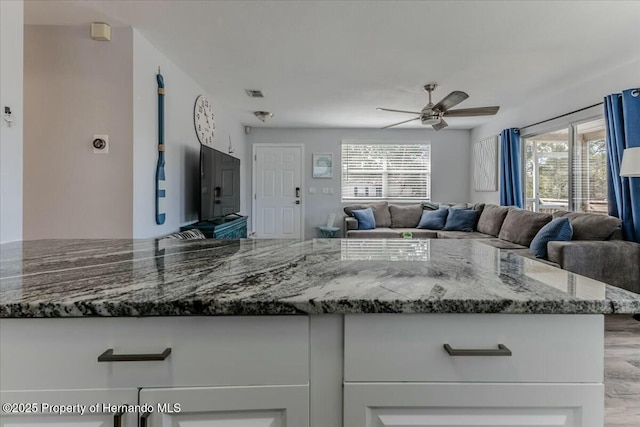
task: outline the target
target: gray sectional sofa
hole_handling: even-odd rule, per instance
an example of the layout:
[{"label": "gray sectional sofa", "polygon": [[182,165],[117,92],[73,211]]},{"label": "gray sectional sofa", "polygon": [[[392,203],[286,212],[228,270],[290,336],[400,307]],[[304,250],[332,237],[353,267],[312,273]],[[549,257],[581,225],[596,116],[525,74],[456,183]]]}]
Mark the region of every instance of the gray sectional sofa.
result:
[{"label": "gray sectional sofa", "polygon": [[[621,221],[617,218],[606,215],[560,211],[551,214],[533,212],[512,207],[506,207],[488,204],[431,204],[427,207],[422,204],[401,206],[389,205],[386,201],[365,205],[354,205],[345,207],[344,228],[346,238],[401,238],[406,230],[412,233],[413,238],[429,238],[482,239],[482,242],[500,249],[513,251],[523,256],[534,258],[529,249],[529,245],[540,229],[554,218],[567,216],[573,228],[573,240],[566,242],[550,242],[547,247],[548,251],[548,258],[538,260],[575,273],[601,281],[635,292],[640,293],[640,244],[622,240]],[[475,231],[471,232],[416,229],[424,208],[449,208],[474,209],[480,213]],[[358,230],[358,221],[350,215],[352,210],[371,206],[376,222],[376,228],[371,230]]]}]

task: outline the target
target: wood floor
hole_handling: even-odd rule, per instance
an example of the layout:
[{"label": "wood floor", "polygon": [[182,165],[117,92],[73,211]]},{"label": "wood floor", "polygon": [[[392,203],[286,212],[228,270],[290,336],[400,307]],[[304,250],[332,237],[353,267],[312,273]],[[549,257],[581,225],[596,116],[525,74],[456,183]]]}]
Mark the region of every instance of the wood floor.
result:
[{"label": "wood floor", "polygon": [[605,360],[604,364],[605,390],[605,427],[640,427],[640,323],[627,315],[613,315],[605,317]]}]

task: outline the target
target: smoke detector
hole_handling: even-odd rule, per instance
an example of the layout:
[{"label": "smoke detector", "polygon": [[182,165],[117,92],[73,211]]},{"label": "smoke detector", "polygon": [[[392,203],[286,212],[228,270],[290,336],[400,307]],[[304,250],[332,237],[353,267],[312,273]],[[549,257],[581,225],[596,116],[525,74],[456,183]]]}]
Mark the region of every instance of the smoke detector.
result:
[{"label": "smoke detector", "polygon": [[92,22],[91,25],[91,39],[98,41],[111,41],[111,28],[108,24],[99,22]]},{"label": "smoke detector", "polygon": [[253,113],[260,121],[265,122],[266,122],[266,120],[271,118],[275,115],[274,114],[269,112],[263,111],[256,111]]}]

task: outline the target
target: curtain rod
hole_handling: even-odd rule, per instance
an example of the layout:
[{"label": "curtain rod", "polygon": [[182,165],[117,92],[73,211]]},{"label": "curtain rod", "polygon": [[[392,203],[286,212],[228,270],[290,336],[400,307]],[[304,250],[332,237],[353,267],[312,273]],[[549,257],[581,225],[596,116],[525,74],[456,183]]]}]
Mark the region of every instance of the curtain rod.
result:
[{"label": "curtain rod", "polygon": [[522,129],[524,129],[541,124],[554,120],[586,110],[600,105],[603,105],[604,102],[601,102],[594,104],[565,114],[564,114],[548,119],[538,122],[517,128],[519,133]]}]

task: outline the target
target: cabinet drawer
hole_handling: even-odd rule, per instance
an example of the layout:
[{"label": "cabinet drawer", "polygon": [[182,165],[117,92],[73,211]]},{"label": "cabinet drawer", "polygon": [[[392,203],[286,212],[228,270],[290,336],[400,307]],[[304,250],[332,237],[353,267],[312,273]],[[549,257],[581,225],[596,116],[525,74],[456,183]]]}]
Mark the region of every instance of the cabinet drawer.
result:
[{"label": "cabinet drawer", "polygon": [[378,427],[406,425],[430,427],[443,426],[476,427],[508,426],[603,427],[604,421],[603,384],[547,384],[443,383],[364,383],[356,384],[344,383],[344,426],[355,427]]},{"label": "cabinet drawer", "polygon": [[[367,382],[372,381],[395,381],[424,382],[435,381],[472,382],[589,382],[598,383],[603,381],[604,324],[601,315],[560,315],[442,314],[382,315],[350,315],[345,317],[345,381]],[[511,356],[451,356],[443,347],[447,343],[454,349],[497,349],[501,343],[511,351]]]},{"label": "cabinet drawer", "polygon": [[158,410],[150,414],[146,426],[193,426],[282,427],[309,427],[309,387],[305,385],[293,386],[269,386],[176,388],[142,389],[140,393],[140,404],[150,404],[154,409],[163,403],[170,402],[181,403],[179,412],[169,412]]},{"label": "cabinet drawer", "polygon": [[[188,386],[306,384],[308,380],[308,318],[300,316],[262,317],[187,317],[36,319],[1,319],[0,324],[0,349],[2,390],[22,390]],[[161,353],[167,348],[171,348],[171,354],[163,361],[98,362],[98,356],[112,348],[115,355],[124,354]]]}]

